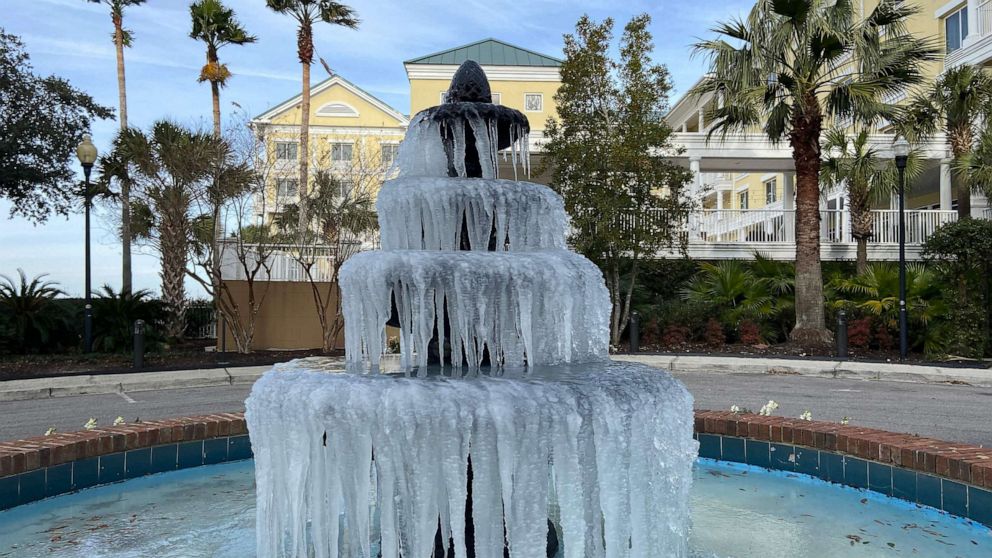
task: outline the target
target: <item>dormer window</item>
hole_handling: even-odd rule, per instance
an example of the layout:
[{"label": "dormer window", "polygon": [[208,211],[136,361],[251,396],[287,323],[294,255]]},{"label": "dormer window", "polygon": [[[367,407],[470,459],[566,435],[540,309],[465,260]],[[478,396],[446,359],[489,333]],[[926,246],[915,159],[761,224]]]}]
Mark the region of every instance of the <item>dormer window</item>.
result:
[{"label": "dormer window", "polygon": [[316,112],[317,116],[332,117],[358,117],[359,115],[358,111],[350,105],[340,102],[333,102],[322,105]]}]

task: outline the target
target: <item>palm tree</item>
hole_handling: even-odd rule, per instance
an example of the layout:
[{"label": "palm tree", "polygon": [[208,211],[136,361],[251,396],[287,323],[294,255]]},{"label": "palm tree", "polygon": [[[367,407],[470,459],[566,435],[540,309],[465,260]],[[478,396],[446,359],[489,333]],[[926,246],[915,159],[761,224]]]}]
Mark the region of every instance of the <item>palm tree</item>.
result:
[{"label": "palm tree", "polygon": [[231,75],[226,65],[219,62],[218,50],[227,44],[240,45],[252,43],[258,39],[254,36],[249,35],[235,17],[233,10],[225,7],[219,0],[200,0],[189,5],[192,23],[191,38],[202,41],[206,44],[206,63],[201,70],[198,82],[209,81],[211,86],[213,114],[213,127],[214,135],[219,138],[221,134],[220,89],[226,85],[227,80]]},{"label": "palm tree", "polygon": [[189,130],[169,121],[159,121],[154,124],[149,135],[133,128],[121,134],[125,136],[115,143],[116,156],[132,163],[136,170],[136,178],[140,186],[136,203],[136,232],[156,245],[161,261],[162,299],[168,305],[170,316],[166,323],[166,335],[173,338],[181,337],[184,330],[184,316],[186,304],[185,279],[191,249],[195,247],[201,232],[197,227],[197,216],[192,215],[193,203],[211,185],[216,161],[225,153],[225,142],[208,133]]},{"label": "palm tree", "polygon": [[989,105],[992,101],[992,77],[979,67],[964,65],[947,70],[931,88],[913,97],[903,118],[899,120],[900,133],[915,142],[929,137],[942,130],[946,132],[947,140],[955,163],[952,167],[955,177],[959,219],[971,218],[970,194],[971,188],[967,174],[967,167],[962,165],[963,160],[973,149],[978,127],[989,111]]},{"label": "palm tree", "polygon": [[277,13],[289,15],[298,22],[297,41],[297,55],[302,67],[301,128],[299,148],[300,165],[299,186],[300,207],[299,211],[300,227],[305,226],[309,222],[307,208],[309,150],[308,150],[310,107],[310,67],[314,59],[313,24],[320,21],[353,29],[357,28],[359,22],[353,9],[346,5],[330,0],[266,0],[267,6]]},{"label": "palm tree", "polygon": [[[822,164],[820,178],[826,188],[843,185],[847,190],[852,234],[857,244],[856,270],[860,275],[868,269],[867,244],[873,233],[872,206],[898,189],[898,172],[890,157],[881,157],[869,140],[869,127],[859,125],[852,136],[848,136],[843,130],[835,128],[827,132],[822,149],[827,155]],[[919,175],[921,168],[916,153],[911,153],[906,168],[907,182]]]},{"label": "palm tree", "polygon": [[819,178],[821,163],[821,135],[826,117],[851,117],[856,120],[893,119],[898,110],[881,99],[897,94],[922,81],[921,64],[934,59],[937,51],[926,41],[919,41],[906,30],[906,23],[919,9],[894,0],[882,0],[871,12],[860,17],[852,0],[759,0],[746,18],[721,23],[714,29],[721,37],[696,43],[696,52],[710,57],[710,72],[694,90],[698,94],[713,93],[724,101],[708,113],[714,124],[713,132],[747,132],[759,127],[772,142],[788,141],[792,149],[796,178],[796,323],[790,338],[800,343],[824,343],[832,337],[826,328],[820,250]]},{"label": "palm tree", "polygon": [[[124,58],[124,48],[131,46],[133,37],[129,30],[123,28],[123,17],[125,7],[141,5],[147,0],[85,0],[92,3],[103,3],[109,7],[114,30],[113,39],[116,51],[117,76],[119,100],[119,115],[120,130],[128,129],[125,69]],[[130,191],[131,185],[128,180],[121,180],[120,184],[122,255],[122,292],[129,292],[132,287],[131,245],[132,241],[130,206]]]}]

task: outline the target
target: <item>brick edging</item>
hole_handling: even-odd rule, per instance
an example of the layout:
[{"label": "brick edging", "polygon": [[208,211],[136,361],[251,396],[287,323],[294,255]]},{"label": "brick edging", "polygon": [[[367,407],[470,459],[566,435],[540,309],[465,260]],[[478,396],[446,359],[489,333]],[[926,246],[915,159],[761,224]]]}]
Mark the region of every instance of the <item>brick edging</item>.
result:
[{"label": "brick edging", "polygon": [[220,413],[215,414],[150,421],[42,436],[0,443],[0,478],[16,475],[61,464],[109,454],[173,443],[203,440],[247,434],[247,430],[243,413]]},{"label": "brick edging", "polygon": [[968,444],[947,442],[935,439],[835,423],[719,411],[700,410],[695,412],[694,430],[698,434],[715,434],[812,448],[855,457],[878,463],[896,466],[986,488],[992,488],[992,448],[984,448]]},{"label": "brick edging", "polygon": [[[717,434],[806,447],[848,455],[880,463],[893,465],[992,489],[992,449],[905,434],[828,422],[762,416],[721,411],[700,410],[695,412],[694,429],[697,434]],[[247,430],[243,413],[220,413],[214,414],[152,421],[35,437],[0,443],[0,478],[72,461],[113,453],[165,444],[246,434]]]}]

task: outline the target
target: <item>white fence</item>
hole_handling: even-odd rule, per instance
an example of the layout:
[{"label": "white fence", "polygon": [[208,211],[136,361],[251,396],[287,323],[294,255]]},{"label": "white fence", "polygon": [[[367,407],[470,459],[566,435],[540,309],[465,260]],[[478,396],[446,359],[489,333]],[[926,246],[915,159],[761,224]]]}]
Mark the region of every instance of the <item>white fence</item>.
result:
[{"label": "white fence", "polygon": [[992,0],[982,0],[978,8],[977,19],[979,36],[983,36],[992,33]]},{"label": "white fence", "polygon": [[334,280],[334,265],[337,258],[345,259],[361,251],[378,248],[378,237],[361,240],[355,239],[342,242],[338,246],[320,245],[305,246],[283,245],[238,244],[234,241],[227,241],[222,253],[222,277],[226,280],[242,281],[247,280],[249,274],[254,274],[255,281],[272,281],[303,282],[312,279],[317,282],[329,282]]}]

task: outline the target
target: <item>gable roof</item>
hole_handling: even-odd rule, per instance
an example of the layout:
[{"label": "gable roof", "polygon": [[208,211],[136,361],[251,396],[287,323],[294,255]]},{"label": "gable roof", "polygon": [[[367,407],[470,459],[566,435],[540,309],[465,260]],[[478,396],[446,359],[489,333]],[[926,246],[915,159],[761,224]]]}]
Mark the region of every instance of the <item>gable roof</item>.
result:
[{"label": "gable roof", "polygon": [[405,61],[405,64],[459,65],[467,60],[473,60],[484,66],[523,66],[556,67],[562,65],[562,60],[492,38],[488,38],[479,41]]},{"label": "gable roof", "polygon": [[[403,125],[409,124],[409,118],[386,103],[339,75],[335,75],[311,87],[311,98],[335,85],[339,85],[396,119]],[[252,121],[266,121],[281,113],[294,107],[301,102],[302,92],[286,100],[252,119]]]}]

